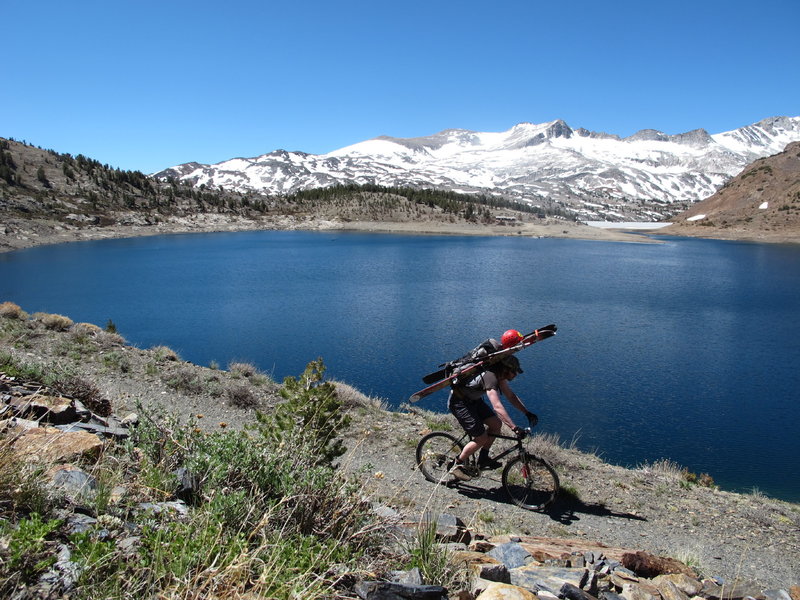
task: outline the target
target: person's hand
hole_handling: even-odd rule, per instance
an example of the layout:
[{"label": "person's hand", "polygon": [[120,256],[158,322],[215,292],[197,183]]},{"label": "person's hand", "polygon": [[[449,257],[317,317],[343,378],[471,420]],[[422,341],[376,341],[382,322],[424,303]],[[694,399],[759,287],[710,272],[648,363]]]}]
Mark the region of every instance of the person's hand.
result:
[{"label": "person's hand", "polygon": [[531,428],[535,427],[538,422],[538,416],[532,412],[528,412],[526,415],[528,419]]},{"label": "person's hand", "polygon": [[519,438],[521,439],[526,437],[528,432],[524,429],[517,426],[516,425],[513,429],[513,433]]}]

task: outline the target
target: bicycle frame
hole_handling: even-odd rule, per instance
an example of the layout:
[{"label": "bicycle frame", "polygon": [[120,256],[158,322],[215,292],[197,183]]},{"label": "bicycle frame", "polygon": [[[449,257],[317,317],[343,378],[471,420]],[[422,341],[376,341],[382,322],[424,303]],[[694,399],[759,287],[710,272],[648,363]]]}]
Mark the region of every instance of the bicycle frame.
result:
[{"label": "bicycle frame", "polygon": [[[489,433],[488,436],[498,439],[502,439],[514,441],[515,445],[492,457],[493,460],[500,460],[516,451],[521,454],[525,453],[526,450],[522,443],[525,437],[512,436],[508,436],[500,434],[493,434]],[[463,445],[464,440],[472,440],[468,433],[464,433],[459,440]],[[530,435],[530,428],[526,428],[527,434]]]}]

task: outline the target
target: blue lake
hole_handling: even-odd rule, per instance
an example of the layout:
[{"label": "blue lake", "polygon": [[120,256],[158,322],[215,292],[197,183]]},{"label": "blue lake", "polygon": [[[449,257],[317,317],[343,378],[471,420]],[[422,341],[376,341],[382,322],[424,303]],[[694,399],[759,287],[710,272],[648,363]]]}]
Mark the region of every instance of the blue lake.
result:
[{"label": "blue lake", "polygon": [[[300,373],[308,361],[322,356],[330,375],[397,406],[423,385],[420,378],[441,363],[512,327],[524,331],[556,322],[559,334],[519,354],[525,372],[512,386],[540,418],[540,429],[599,454],[607,461],[631,467],[666,457],[698,473],[707,472],[725,489],[761,492],[787,500],[800,501],[800,247],[668,238],[658,245],[545,239],[373,235],[351,233],[247,232],[167,236],[58,245],[0,254],[0,301],[12,300],[29,312],[54,312],[103,326],[110,318],[130,343],[145,348],[163,343],[196,364],[252,362],[277,379]],[[420,402],[424,408],[445,411],[445,390]]]}]

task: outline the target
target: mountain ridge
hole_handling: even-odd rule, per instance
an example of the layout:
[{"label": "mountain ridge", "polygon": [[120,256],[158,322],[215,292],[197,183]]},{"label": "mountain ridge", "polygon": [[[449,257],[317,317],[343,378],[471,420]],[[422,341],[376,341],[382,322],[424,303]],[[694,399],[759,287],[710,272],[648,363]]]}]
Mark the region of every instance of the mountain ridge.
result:
[{"label": "mountain ridge", "polygon": [[789,142],[800,141],[800,117],[773,117],[731,131],[713,134],[702,128],[674,135],[647,128],[627,137],[570,127],[562,118],[543,124],[520,123],[503,132],[479,132],[462,129],[446,129],[429,136],[406,138],[380,136],[319,155],[279,149],[256,157],[231,159],[211,165],[188,162],[153,174],[158,179],[174,178],[196,186],[204,185],[245,192],[280,194],[339,184],[372,184],[390,186],[430,187],[463,193],[497,194],[538,207],[567,209],[583,220],[634,221],[660,220],[677,214],[715,192],[753,160],[782,151]]}]

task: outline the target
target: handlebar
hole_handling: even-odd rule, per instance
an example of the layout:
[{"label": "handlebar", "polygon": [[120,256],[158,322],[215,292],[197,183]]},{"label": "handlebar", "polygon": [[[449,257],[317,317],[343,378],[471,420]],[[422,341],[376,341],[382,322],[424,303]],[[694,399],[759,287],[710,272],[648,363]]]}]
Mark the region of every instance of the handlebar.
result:
[{"label": "handlebar", "polygon": [[524,428],[516,427],[514,432],[518,439],[524,439],[530,435],[531,435],[532,428],[530,427]]}]

